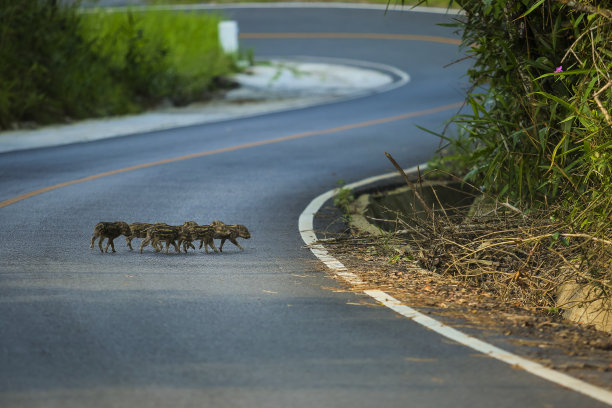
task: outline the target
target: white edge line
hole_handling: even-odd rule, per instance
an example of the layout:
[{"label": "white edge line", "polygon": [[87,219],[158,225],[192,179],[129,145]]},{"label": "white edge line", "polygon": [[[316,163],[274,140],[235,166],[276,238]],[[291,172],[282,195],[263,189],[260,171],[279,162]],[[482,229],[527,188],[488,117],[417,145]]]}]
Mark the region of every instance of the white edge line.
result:
[{"label": "white edge line", "polygon": [[200,4],[157,5],[151,6],[130,6],[102,7],[98,6],[83,8],[81,10],[104,9],[110,12],[127,8],[134,10],[147,8],[153,10],[171,10],[175,11],[184,10],[208,10],[229,9],[252,8],[321,8],[379,10],[393,12],[410,12],[440,14],[456,15],[460,15],[464,14],[463,10],[417,6],[416,7],[396,5],[387,7],[386,5],[351,3],[337,3],[315,2],[309,3],[291,2],[263,3],[254,2],[252,3]]},{"label": "white edge line", "polygon": [[393,90],[403,86],[409,83],[411,79],[410,75],[406,72],[396,67],[386,64],[378,63],[365,60],[343,58],[331,57],[325,57],[300,55],[290,57],[276,56],[269,56],[263,57],[259,60],[284,61],[299,63],[323,63],[369,69],[387,74],[391,73],[399,79],[378,87],[357,91],[349,95],[333,99],[332,102],[337,102],[355,99],[374,94],[379,94]]},{"label": "white edge line", "polygon": [[[447,338],[489,356],[564,387],[580,393],[612,406],[612,392],[559,372],[475,338],[444,324],[409,307],[385,292],[378,290],[364,290],[363,292],[390,309]],[[300,233],[303,240],[309,247],[313,254],[338,276],[355,286],[365,285],[365,282],[353,273],[349,272],[345,266],[331,255],[323,245],[317,243],[316,233],[314,232],[313,221],[314,216],[324,204],[336,194],[337,189],[332,189],[322,194],[312,200],[300,215],[298,224]],[[396,172],[369,178],[344,186],[351,189],[378,181],[398,176]],[[412,173],[417,170],[416,166],[404,171],[407,173]],[[421,170],[427,165],[420,165]]]}]

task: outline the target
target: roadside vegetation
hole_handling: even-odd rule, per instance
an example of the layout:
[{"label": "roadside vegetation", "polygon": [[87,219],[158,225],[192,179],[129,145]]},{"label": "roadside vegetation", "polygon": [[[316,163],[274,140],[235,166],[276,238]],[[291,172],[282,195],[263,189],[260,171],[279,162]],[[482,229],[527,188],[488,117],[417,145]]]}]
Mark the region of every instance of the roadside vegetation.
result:
[{"label": "roadside vegetation", "polygon": [[[217,28],[221,15],[199,12],[177,12],[136,9],[110,12],[100,9],[79,10],[80,2],[0,0],[0,130],[71,121],[86,118],[136,113],[163,103],[178,105],[209,98],[214,91],[230,84],[222,80],[223,76],[238,71],[235,56],[224,55],[218,44]],[[187,4],[199,2],[191,0],[149,0],[148,4]],[[451,3],[447,0],[431,0],[429,5],[444,7]],[[383,4],[387,0],[371,0]]]},{"label": "roadside vegetation", "polygon": [[65,5],[43,0],[24,1],[16,0],[0,0],[0,129],[29,125],[62,122],[89,117],[125,114],[138,112],[163,102],[179,105],[207,98],[222,82],[218,78],[237,70],[234,57],[223,53],[218,43],[217,28],[221,16],[202,13],[147,11],[120,11],[89,10],[86,14],[80,11],[77,5]]},{"label": "roadside vegetation", "polygon": [[[460,7],[451,0],[429,0],[426,2],[418,0],[405,1],[399,0],[389,2],[388,0],[308,0],[290,0],[288,1],[311,2],[327,2],[331,3],[335,2],[356,3],[369,3],[389,5],[390,7],[399,6],[408,8],[417,5],[433,7],[447,8],[448,7],[456,8]],[[231,3],[236,3],[236,0],[229,0],[209,1],[209,2],[198,0],[145,0],[150,4],[185,4],[208,3],[222,4]],[[256,2],[260,3],[264,2],[279,2],[279,0],[242,0],[239,2]]]},{"label": "roadside vegetation", "polygon": [[[418,211],[410,220],[397,218],[393,245],[388,245],[389,236],[374,250],[395,260],[402,245],[421,266],[483,288],[514,304],[555,314],[576,306],[600,316],[610,309],[612,280],[612,1],[525,0],[455,0],[465,12],[453,26],[462,32],[464,53],[473,63],[467,74],[472,83],[462,112],[454,117],[448,131],[439,135],[445,142],[438,155],[430,161],[426,177],[457,179],[480,193],[468,216],[451,217],[446,210]],[[582,294],[575,298],[559,293],[563,287]]]},{"label": "roadside vegetation", "polygon": [[[474,66],[467,72],[473,85],[467,96],[468,113],[458,115],[452,120],[460,128],[459,135],[442,135],[448,143],[446,148],[451,154],[432,163],[433,168],[461,170],[459,177],[482,190],[490,205],[489,224],[479,221],[480,235],[487,238],[459,257],[464,260],[487,258],[489,262],[479,262],[478,273],[473,272],[476,263],[451,261],[446,268],[486,284],[494,280],[502,281],[530,299],[532,305],[553,309],[558,307],[556,290],[566,281],[589,287],[588,301],[610,299],[612,280],[612,117],[612,1],[570,2],[566,0],[539,0],[495,1],[457,0],[467,14],[456,26],[462,30],[463,46]],[[457,247],[466,248],[459,238],[447,241]],[[504,231],[497,239],[492,231]]]}]

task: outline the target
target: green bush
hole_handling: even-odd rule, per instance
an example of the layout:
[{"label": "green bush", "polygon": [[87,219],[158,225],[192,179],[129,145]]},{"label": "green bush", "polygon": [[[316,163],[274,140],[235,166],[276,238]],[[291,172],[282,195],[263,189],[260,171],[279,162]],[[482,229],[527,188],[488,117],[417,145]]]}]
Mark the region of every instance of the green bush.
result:
[{"label": "green bush", "polygon": [[198,13],[176,13],[160,11],[143,11],[109,12],[101,9],[83,16],[86,37],[90,38],[95,44],[96,52],[109,60],[111,69],[117,80],[125,83],[133,88],[135,98],[143,100],[157,102],[160,98],[169,97],[176,105],[199,99],[211,90],[213,78],[236,70],[233,59],[223,54],[218,43],[217,27],[221,16]]},{"label": "green bush", "polygon": [[68,6],[45,0],[0,0],[0,130],[21,122],[49,123],[88,117],[121,114],[136,112],[167,99],[179,105],[206,97],[214,86],[213,78],[236,70],[233,59],[223,54],[217,42],[217,25],[220,17],[203,14],[128,11],[111,13],[101,10],[83,14],[76,5]]},{"label": "green bush", "polygon": [[[612,228],[612,38],[612,1],[528,0],[457,0],[466,12],[457,25],[462,29],[463,46],[474,64],[467,73],[474,86],[467,94],[468,113],[458,115],[452,120],[459,128],[458,135],[441,135],[449,142],[445,149],[452,153],[446,157],[432,160],[432,164],[453,170],[462,167],[465,179],[483,190],[500,204],[497,208],[510,208],[523,224],[513,232],[507,225],[509,217],[504,218],[500,226],[503,237],[517,247],[528,241],[531,247],[516,276],[527,273],[531,281],[524,280],[519,286],[522,293],[546,289],[535,297],[538,303],[555,291],[558,283],[568,281],[595,288],[596,298],[609,298],[612,291],[612,243],[609,239]],[[545,262],[528,264],[539,256],[543,260],[556,262],[544,268]],[[507,251],[493,255],[495,260],[506,259]],[[551,240],[549,247],[543,246],[545,240]]]},{"label": "green bush", "polygon": [[[67,116],[76,117],[84,116],[92,111],[97,113],[98,97],[94,91],[98,86],[108,89],[111,85],[104,75],[99,56],[92,52],[90,44],[84,39],[80,31],[79,17],[74,7],[59,7],[45,1],[36,1],[26,2],[15,0],[0,0],[0,128],[6,128],[14,121],[34,121],[47,122],[63,118]],[[84,67],[90,67],[89,72],[84,71]]]},{"label": "green bush", "polygon": [[466,13],[458,25],[462,28],[464,48],[474,63],[468,74],[474,86],[467,99],[471,112],[453,119],[461,127],[460,138],[448,138],[454,153],[466,167],[467,179],[489,192],[524,208],[550,208],[561,205],[562,210],[576,228],[589,228],[606,223],[612,210],[612,121],[610,117],[612,94],[612,14],[610,1],[599,1],[597,8],[589,2],[577,2],[577,9],[569,7],[566,0],[487,0],[458,0]]}]

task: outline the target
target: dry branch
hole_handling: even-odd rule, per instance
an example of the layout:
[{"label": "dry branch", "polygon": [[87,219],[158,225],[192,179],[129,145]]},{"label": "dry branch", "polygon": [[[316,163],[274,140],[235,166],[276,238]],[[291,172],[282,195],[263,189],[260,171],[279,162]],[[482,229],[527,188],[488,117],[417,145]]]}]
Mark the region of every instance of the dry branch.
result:
[{"label": "dry branch", "polygon": [[[466,222],[460,216],[425,218],[403,214],[398,218],[400,233],[388,233],[382,242],[381,238],[361,235],[343,240],[343,244],[357,245],[363,248],[377,247],[376,253],[383,253],[387,250],[390,257],[397,255],[398,251],[411,255],[419,266],[437,273],[451,275],[463,281],[491,292],[506,301],[534,308],[561,307],[555,303],[558,289],[564,282],[579,282],[591,284],[601,288],[606,293],[612,292],[612,264],[607,260],[612,260],[612,241],[585,233],[559,232],[563,225],[550,220],[549,213],[531,213],[527,215],[520,211],[504,211],[505,206],[492,215],[473,217]],[[392,246],[396,251],[389,250]]]}]

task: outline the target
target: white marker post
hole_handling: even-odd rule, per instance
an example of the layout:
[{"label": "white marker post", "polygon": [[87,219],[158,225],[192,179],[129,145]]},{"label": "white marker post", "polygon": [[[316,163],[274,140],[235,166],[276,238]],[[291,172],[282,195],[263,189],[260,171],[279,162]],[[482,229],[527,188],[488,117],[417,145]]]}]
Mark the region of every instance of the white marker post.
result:
[{"label": "white marker post", "polygon": [[226,54],[236,54],[238,51],[238,25],[236,21],[230,21],[223,21],[219,23],[218,27],[219,39],[221,47]]}]

